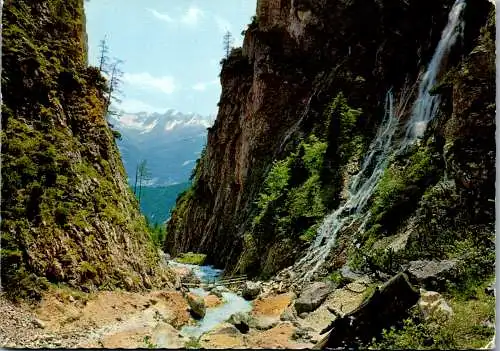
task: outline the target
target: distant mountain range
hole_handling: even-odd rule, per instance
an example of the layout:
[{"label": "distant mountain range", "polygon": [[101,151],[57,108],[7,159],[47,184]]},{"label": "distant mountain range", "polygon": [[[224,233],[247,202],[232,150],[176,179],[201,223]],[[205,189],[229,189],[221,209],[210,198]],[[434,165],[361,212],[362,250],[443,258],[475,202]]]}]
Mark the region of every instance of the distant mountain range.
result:
[{"label": "distant mountain range", "polygon": [[146,159],[152,178],[147,186],[165,186],[184,182],[188,180],[195,162],[206,142],[207,130],[214,122],[216,116],[203,116],[191,113],[186,114],[170,109],[163,114],[155,113],[129,113],[123,112],[119,117],[110,117],[109,121],[122,135],[122,139],[117,141],[130,183],[134,183],[137,164]]}]

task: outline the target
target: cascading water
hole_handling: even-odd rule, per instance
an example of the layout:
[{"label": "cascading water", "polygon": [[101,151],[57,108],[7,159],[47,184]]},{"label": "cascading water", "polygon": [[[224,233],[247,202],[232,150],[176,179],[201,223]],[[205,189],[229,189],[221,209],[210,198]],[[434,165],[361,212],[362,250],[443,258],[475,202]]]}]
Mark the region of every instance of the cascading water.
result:
[{"label": "cascading water", "polygon": [[346,202],[325,218],[317,233],[315,240],[304,257],[297,261],[295,265],[284,270],[284,272],[291,270],[297,273],[305,272],[300,280],[308,281],[324,262],[336,241],[337,233],[362,220],[357,232],[362,231],[370,215],[365,207],[375,190],[389,162],[391,155],[397,154],[403,151],[417,140],[422,137],[429,122],[435,117],[440,101],[439,96],[430,94],[431,89],[435,86],[437,78],[452,47],[463,33],[464,25],[462,14],[465,8],[465,0],[457,0],[451,9],[447,23],[435,52],[419,86],[418,96],[415,102],[409,119],[405,126],[404,137],[398,142],[392,142],[399,123],[399,116],[395,114],[393,96],[390,90],[387,94],[386,99],[384,120],[379,128],[376,136],[372,142],[361,166],[361,170],[353,178],[350,184]]},{"label": "cascading water", "polygon": [[444,61],[448,56],[452,47],[456,42],[458,38],[463,36],[464,27],[464,23],[461,16],[466,6],[465,0],[457,0],[451,10],[449,16],[448,23],[442,33],[441,39],[419,86],[418,97],[413,107],[412,114],[406,126],[406,130],[405,137],[402,141],[398,152],[402,151],[415,142],[419,138],[423,137],[427,125],[435,116],[440,103],[440,96],[435,94],[431,95],[431,89],[436,85],[438,76],[441,71]]},{"label": "cascading water", "polygon": [[[360,170],[351,183],[349,189],[347,201],[340,207],[326,218],[319,229],[315,240],[311,246],[308,253],[294,265],[293,269],[300,267],[308,269],[303,280],[308,280],[312,275],[321,265],[335,243],[336,235],[341,229],[349,227],[351,225],[362,216],[362,212],[368,200],[373,193],[379,180],[387,166],[393,137],[398,121],[394,113],[393,94],[389,91],[386,98],[386,112],[383,123],[380,127],[376,136],[369,148],[368,154],[365,159]],[[371,174],[367,174],[369,169],[372,169]]]}]

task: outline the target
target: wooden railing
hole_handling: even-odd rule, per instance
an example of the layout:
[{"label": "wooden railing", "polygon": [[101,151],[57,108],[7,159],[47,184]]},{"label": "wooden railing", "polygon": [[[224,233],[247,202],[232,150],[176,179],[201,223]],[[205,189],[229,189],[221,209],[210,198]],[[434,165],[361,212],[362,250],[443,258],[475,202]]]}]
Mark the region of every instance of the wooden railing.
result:
[{"label": "wooden railing", "polygon": [[243,283],[248,280],[246,275],[240,275],[238,276],[234,276],[222,279],[219,280],[215,278],[195,283],[182,283],[183,286],[191,288],[196,287],[207,287],[212,285],[215,286],[220,285],[224,286],[228,286],[235,285]]}]

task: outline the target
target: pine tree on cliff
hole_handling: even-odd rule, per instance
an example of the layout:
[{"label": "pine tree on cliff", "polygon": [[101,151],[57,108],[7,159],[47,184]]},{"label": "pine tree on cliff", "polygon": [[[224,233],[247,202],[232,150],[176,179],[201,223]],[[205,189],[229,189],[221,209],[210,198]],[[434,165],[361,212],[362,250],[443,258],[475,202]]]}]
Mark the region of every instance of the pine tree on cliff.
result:
[{"label": "pine tree on cliff", "polygon": [[150,180],[151,180],[151,174],[148,167],[147,166],[147,160],[143,160],[137,167],[136,174],[136,179],[134,193],[136,193],[137,187],[137,180],[139,183],[139,191],[137,195],[138,199],[140,205],[142,193],[143,182]]},{"label": "pine tree on cliff", "polygon": [[111,103],[116,102],[120,103],[121,101],[119,97],[122,93],[120,89],[122,82],[122,78],[124,73],[119,66],[123,64],[123,60],[117,59],[115,58],[113,62],[110,67],[111,69],[109,81],[108,91],[108,95],[106,100],[105,113],[106,116],[112,115],[116,115],[117,113],[116,111],[110,110]]},{"label": "pine tree on cliff", "polygon": [[108,47],[106,36],[100,41],[99,45],[99,49],[100,53],[99,58],[99,70],[101,73],[105,73],[108,65],[109,57],[107,56],[109,51],[109,45]]},{"label": "pine tree on cliff", "polygon": [[223,44],[225,53],[225,57],[226,59],[229,57],[233,42],[233,38],[231,33],[228,31],[227,31],[224,36],[223,39]]}]

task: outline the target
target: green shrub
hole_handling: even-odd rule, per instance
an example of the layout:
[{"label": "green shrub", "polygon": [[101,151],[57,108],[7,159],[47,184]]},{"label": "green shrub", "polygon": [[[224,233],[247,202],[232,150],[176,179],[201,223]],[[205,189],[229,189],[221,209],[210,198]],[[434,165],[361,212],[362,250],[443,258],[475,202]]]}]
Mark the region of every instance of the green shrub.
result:
[{"label": "green shrub", "polygon": [[180,257],[175,258],[175,261],[180,263],[198,265],[203,265],[206,259],[206,254],[205,254],[189,252],[187,253],[182,253],[178,256]]}]

